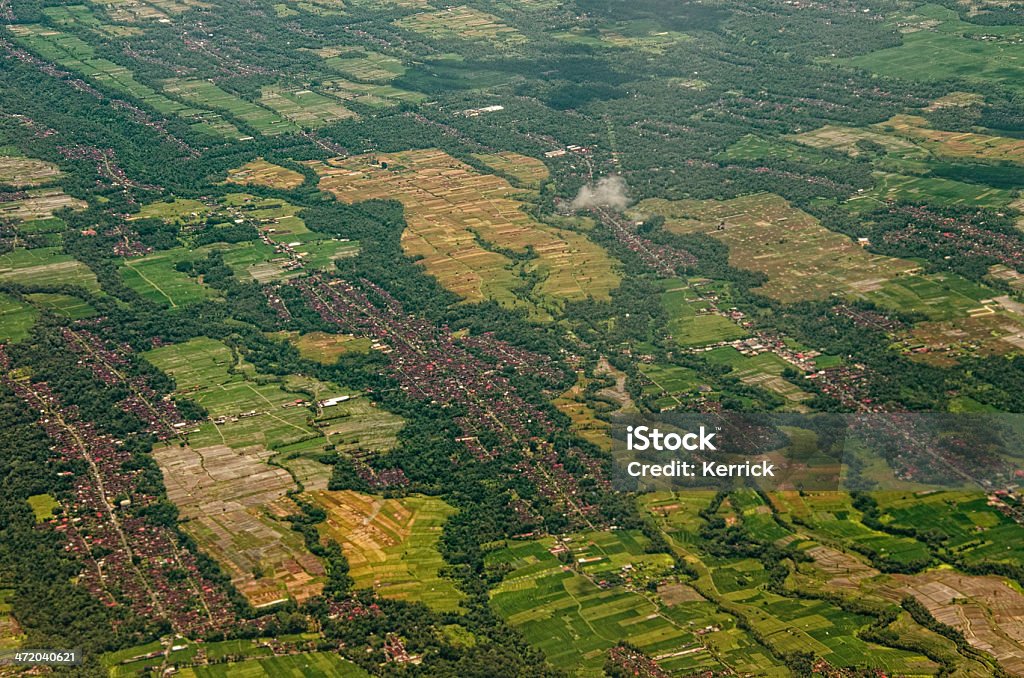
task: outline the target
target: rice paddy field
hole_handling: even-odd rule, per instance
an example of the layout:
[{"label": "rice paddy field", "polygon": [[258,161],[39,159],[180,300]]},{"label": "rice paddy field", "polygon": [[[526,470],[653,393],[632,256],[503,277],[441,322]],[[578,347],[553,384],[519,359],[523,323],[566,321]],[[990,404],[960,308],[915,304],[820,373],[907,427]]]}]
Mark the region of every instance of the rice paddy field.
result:
[{"label": "rice paddy field", "polygon": [[1017,163],[1024,162],[1024,140],[1010,138],[972,132],[953,132],[929,128],[927,120],[919,116],[898,115],[876,126],[887,131],[892,130],[895,134],[913,139],[938,155],[956,159],[975,160],[995,162],[1003,161]]},{"label": "rice paddy field", "polygon": [[195,447],[174,444],[155,449],[153,454],[163,473],[168,497],[179,509],[183,530],[196,540],[204,552],[216,559],[237,589],[257,608],[289,599],[300,603],[321,592],[326,575],[323,563],[307,550],[302,536],[283,518],[301,511],[284,493],[296,487],[291,475],[282,467],[267,464],[274,453],[260,446],[233,449],[225,445]]},{"label": "rice paddy field", "polygon": [[814,217],[792,206],[779,196],[772,194],[758,194],[725,201],[669,201],[658,199],[643,200],[633,211],[637,214],[660,214],[668,219],[666,228],[677,233],[707,233],[728,245],[731,265],[765,273],[769,281],[758,291],[779,301],[788,302],[827,298],[837,293],[853,297],[860,297],[883,286],[887,281],[919,268],[914,262],[869,253],[847,237],[825,229]]},{"label": "rice paddy field", "polygon": [[266,160],[259,158],[229,171],[227,181],[234,184],[260,186],[285,190],[290,190],[298,187],[305,181],[305,177],[300,173],[266,161]]},{"label": "rice paddy field", "polygon": [[502,43],[515,44],[526,42],[527,38],[517,30],[501,22],[498,17],[474,8],[463,5],[440,10],[417,13],[394,22],[399,26],[428,36],[446,40],[455,39],[485,41],[498,44]]},{"label": "rice paddy field", "polygon": [[31,306],[8,295],[0,293],[0,342],[18,342],[28,337],[38,315],[38,311]]},{"label": "rice paddy field", "polygon": [[178,674],[186,678],[275,678],[279,676],[289,676],[297,678],[368,678],[370,674],[360,667],[342,658],[335,653],[322,652],[291,655],[189,668],[185,668]]},{"label": "rice paddy field", "polygon": [[10,602],[15,589],[0,587],[0,651],[15,649],[21,646],[24,639],[24,634],[19,624],[11,614],[12,607]]},{"label": "rice paddy field", "polygon": [[0,217],[17,221],[26,221],[53,217],[56,212],[62,209],[80,210],[87,206],[85,202],[66,194],[59,188],[39,188],[27,190],[25,197],[0,204]]},{"label": "rice paddy field", "polygon": [[698,346],[748,337],[748,332],[727,317],[708,312],[709,306],[707,302],[703,301],[694,289],[687,285],[676,285],[666,290],[662,297],[662,303],[669,315],[669,330],[679,346]]},{"label": "rice paddy field", "polygon": [[0,280],[30,285],[54,285],[65,284],[76,285],[94,293],[99,292],[100,288],[94,273],[84,264],[68,255],[62,253],[60,248],[49,247],[32,249],[19,248],[0,255]]},{"label": "rice paddy field", "polygon": [[1013,191],[937,177],[916,176],[886,172],[873,172],[876,184],[873,188],[863,191],[848,200],[845,204],[852,209],[872,209],[888,201],[899,200],[914,202],[930,202],[935,204],[998,208],[1008,206],[1014,199]]},{"label": "rice paddy field", "polygon": [[766,352],[755,355],[745,355],[731,346],[716,348],[702,355],[712,363],[729,365],[732,369],[729,375],[738,378],[745,383],[761,387],[778,394],[793,403],[798,403],[812,398],[811,394],[804,391],[792,383],[782,378],[783,371],[793,366],[774,353]]},{"label": "rice paddy field", "polygon": [[878,500],[887,523],[897,526],[917,526],[925,524],[945,535],[944,548],[971,563],[994,562],[1020,563],[1024,558],[1024,527],[996,509],[985,495],[979,492],[949,492],[879,493]]},{"label": "rice paddy field", "polygon": [[649,383],[643,384],[643,396],[655,398],[653,405],[661,410],[673,409],[685,403],[687,396],[695,392],[703,382],[701,375],[695,371],[688,368],[673,365],[653,364],[642,364],[638,367]]},{"label": "rice paddy field", "polygon": [[322,433],[313,423],[314,415],[307,407],[294,405],[296,400],[307,401],[352,393],[315,380],[293,381],[257,374],[254,368],[222,342],[203,336],[184,343],[161,347],[142,354],[146,359],[175,379],[178,393],[190,397],[209,410],[211,420],[202,423],[198,432],[189,436],[190,445],[199,448],[214,445],[227,445],[234,449],[259,446],[269,449],[277,449],[303,443],[311,450],[322,451],[325,442]]},{"label": "rice paddy field", "polygon": [[406,70],[400,59],[376,52],[353,47],[330,47],[318,50],[318,54],[324,58],[324,64],[329,68],[357,81],[364,82],[388,82],[403,74]]},{"label": "rice paddy field", "polygon": [[513,152],[502,152],[491,154],[473,154],[475,158],[497,172],[512,177],[516,184],[525,188],[536,189],[551,176],[548,169],[541,160]]},{"label": "rice paddy field", "polygon": [[[237,129],[218,115],[206,109],[190,106],[168,96],[137,80],[130,69],[103,58],[97,57],[93,48],[78,37],[35,24],[21,24],[11,30],[21,44],[48,59],[77,72],[96,84],[140,100],[161,114],[181,117],[192,122],[195,128],[229,138],[237,138],[239,134]],[[173,96],[175,91],[167,91]]]},{"label": "rice paddy field", "polygon": [[[642,538],[637,532],[622,531],[609,533],[572,535],[562,544],[553,538],[510,542],[488,555],[486,565],[512,568],[491,594],[491,604],[495,611],[544,652],[552,666],[580,676],[601,676],[606,650],[625,639],[655,659],[667,671],[684,675],[706,670],[722,670],[724,662],[738,671],[759,672],[773,664],[765,649],[735,625],[733,620],[699,596],[681,595],[675,590],[674,605],[629,584],[600,584],[613,572],[634,576],[622,566],[635,563],[635,570],[663,571],[671,563],[644,560]],[[565,553],[575,566],[568,565],[556,554]]]},{"label": "rice paddy field", "polygon": [[52,163],[33,158],[13,156],[0,156],[0,183],[19,188],[29,187],[49,183],[63,176],[58,167]]},{"label": "rice paddy field", "polygon": [[421,602],[438,611],[456,611],[461,609],[462,593],[455,588],[454,582],[441,576],[440,571],[445,564],[437,547],[443,524],[456,510],[439,498],[414,495],[398,499],[391,499],[349,491],[318,491],[309,496],[327,512],[327,520],[318,526],[324,539],[332,539],[340,544],[350,565],[350,576],[354,579],[356,588],[372,588],[382,597]]},{"label": "rice paddy field", "polygon": [[[542,316],[546,306],[556,307],[566,300],[607,299],[620,280],[609,254],[582,235],[540,223],[523,212],[523,204],[511,196],[515,189],[503,178],[479,173],[440,150],[417,150],[391,154],[365,155],[313,165],[320,176],[320,188],[346,203],[383,198],[399,199],[405,207],[407,227],[402,236],[402,247],[408,256],[419,256],[428,273],[436,277],[442,285],[469,301],[493,300],[508,307],[525,307]],[[527,301],[519,297],[528,275],[539,279]],[[511,250],[527,257],[522,261],[514,261],[499,250]]]},{"label": "rice paddy field", "polygon": [[[699,576],[691,585],[698,591],[715,598],[727,612],[744,619],[763,641],[782,654],[806,648],[838,667],[863,665],[865,658],[870,658],[869,664],[897,675],[934,675],[940,667],[925,656],[914,652],[881,646],[861,640],[856,632],[873,622],[873,618],[848,612],[828,602],[814,598],[789,596],[772,592],[766,587],[768,575],[760,561],[750,558],[720,558],[704,553],[699,531],[704,521],[696,513],[710,502],[710,494],[660,492],[641,497],[641,505],[656,519],[680,554],[693,565]],[[769,508],[758,495],[748,491],[731,494],[718,513],[728,523],[742,522],[758,539],[785,543],[795,538],[802,540],[800,549],[813,549],[815,544],[805,536],[798,537],[773,519]]]},{"label": "rice paddy field", "polygon": [[257,105],[222,89],[213,83],[206,80],[171,79],[163,83],[164,91],[183,100],[219,111],[223,111],[233,118],[242,122],[264,135],[273,135],[300,131],[299,127],[290,121],[281,117],[271,110]]},{"label": "rice paddy field", "polygon": [[[1021,41],[1020,26],[1007,25],[995,26],[974,24],[961,21],[954,10],[933,4],[915,7],[912,11],[899,15],[891,24],[902,33],[902,45],[842,60],[844,63],[884,75],[923,81],[963,78],[989,83],[999,83],[1010,88],[1021,89],[1021,63],[1024,58],[1024,45]],[[982,41],[981,36],[993,36]]]},{"label": "rice paddy field", "polygon": [[92,317],[96,314],[95,309],[87,302],[77,297],[69,295],[56,293],[32,293],[25,296],[34,306],[51,311],[72,320],[77,320]]},{"label": "rice paddy field", "polygon": [[338,100],[309,89],[285,89],[277,87],[265,87],[262,92],[260,103],[264,106],[273,110],[289,121],[303,129],[315,129],[341,121],[358,117],[355,113],[347,108]]},{"label": "rice paddy field", "polygon": [[126,285],[150,301],[175,309],[215,296],[215,292],[187,274],[176,270],[175,265],[179,262],[198,258],[194,252],[182,247],[160,251],[138,258],[125,259],[119,270]]}]

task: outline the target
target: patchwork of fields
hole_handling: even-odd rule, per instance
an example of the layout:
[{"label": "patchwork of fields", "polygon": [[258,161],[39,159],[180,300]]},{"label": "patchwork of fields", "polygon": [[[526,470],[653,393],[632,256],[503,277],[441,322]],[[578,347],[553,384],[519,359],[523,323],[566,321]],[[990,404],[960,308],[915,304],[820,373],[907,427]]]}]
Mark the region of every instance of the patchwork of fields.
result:
[{"label": "patchwork of fields", "polygon": [[[509,196],[515,191],[508,182],[493,175],[480,174],[440,150],[418,150],[392,154],[364,155],[315,165],[321,188],[347,203],[383,198],[399,199],[405,207],[408,226],[402,237],[403,250],[410,256],[421,257],[425,267],[442,285],[471,302],[491,299],[510,307],[526,306],[533,309],[556,308],[564,301],[592,298],[606,299],[619,282],[614,263],[605,251],[580,234],[542,224],[523,212],[524,204]],[[527,302],[518,297],[530,277],[538,280]]]},{"label": "patchwork of fields", "polygon": [[672,202],[656,199],[642,201],[633,210],[638,214],[658,214],[669,218],[665,228],[678,233],[706,233],[729,245],[730,264],[766,273],[769,281],[758,290],[762,293],[784,302],[827,298],[836,293],[857,298],[879,288],[889,280],[917,269],[917,265],[911,262],[869,253],[846,237],[826,229],[812,216],[791,206],[780,197],[770,194],[761,194],[725,201],[686,201]]}]

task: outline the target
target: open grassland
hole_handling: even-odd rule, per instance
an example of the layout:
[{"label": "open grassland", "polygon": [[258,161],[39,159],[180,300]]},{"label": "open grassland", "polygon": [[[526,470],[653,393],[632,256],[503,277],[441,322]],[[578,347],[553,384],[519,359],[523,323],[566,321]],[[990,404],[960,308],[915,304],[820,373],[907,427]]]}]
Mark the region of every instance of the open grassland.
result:
[{"label": "open grassland", "polygon": [[[573,675],[600,676],[607,650],[621,641],[628,641],[654,658],[665,670],[685,675],[711,669],[720,671],[724,662],[740,671],[757,671],[772,664],[765,649],[734,625],[734,621],[698,596],[681,595],[684,591],[671,589],[667,595],[677,603],[666,603],[655,593],[645,593],[645,587],[625,583],[601,585],[613,573],[634,577],[633,572],[663,573],[670,564],[664,555],[644,556],[641,536],[637,533],[620,531],[611,533],[574,535],[561,545],[553,538],[509,543],[487,555],[488,567],[507,567],[511,570],[491,593],[491,603],[496,612],[542,650],[552,665]],[[564,562],[557,553],[568,553]]]},{"label": "open grassland", "polygon": [[20,301],[8,295],[0,293],[0,342],[18,342],[28,337],[38,315],[37,311],[30,305]]},{"label": "open grassland", "polygon": [[444,562],[437,547],[443,524],[456,511],[441,499],[422,496],[411,496],[399,499],[390,499],[348,491],[322,491],[312,493],[311,498],[327,512],[327,520],[319,526],[324,539],[332,539],[340,544],[350,565],[350,573],[357,588],[373,588],[378,594],[388,598],[421,602],[438,611],[457,611],[464,596],[451,581],[440,576]]},{"label": "open grassland", "polygon": [[27,191],[26,197],[6,202],[0,203],[0,217],[17,221],[51,218],[54,213],[62,209],[80,210],[87,206],[85,202],[68,195],[58,188],[42,188]]},{"label": "open grassland", "polygon": [[284,494],[296,486],[287,470],[266,463],[274,453],[260,446],[235,449],[221,445],[194,448],[172,444],[154,450],[154,457],[162,470],[169,499],[179,508],[183,529],[196,540],[202,550],[214,557],[231,578],[234,585],[255,606],[269,605],[286,598],[301,602],[321,592],[325,574],[323,564],[306,550],[303,539],[282,517],[300,511]]},{"label": "open grassland", "polygon": [[499,18],[483,11],[466,6],[456,6],[441,10],[417,13],[394,22],[399,26],[441,40],[450,40],[454,39],[484,41],[495,43],[519,44],[527,41],[527,37],[515,29],[501,22]]},{"label": "open grassland", "polygon": [[140,210],[129,219],[145,219],[154,218],[178,224],[192,224],[200,221],[214,210],[213,206],[197,200],[181,198],[173,198],[167,200],[146,204]]},{"label": "open grassland", "polygon": [[199,105],[226,112],[233,118],[243,122],[263,135],[273,135],[299,131],[299,127],[287,120],[280,117],[272,111],[245,100],[220,88],[215,84],[206,80],[193,80],[173,79],[163,82],[164,90],[168,93]]},{"label": "open grassland", "polygon": [[[901,45],[842,60],[845,63],[884,75],[915,80],[926,81],[964,78],[991,83],[999,83],[1011,88],[1021,89],[1021,65],[1024,61],[1024,44],[1020,39],[1022,32],[1020,26],[1005,25],[999,26],[978,25],[961,21],[954,10],[930,4],[916,7],[908,13],[901,14],[889,23],[903,34]],[[982,36],[992,36],[983,41]]]},{"label": "open grassland", "polygon": [[301,185],[305,179],[301,173],[268,162],[262,158],[258,158],[235,169],[229,170],[227,179],[229,183],[260,186],[285,190],[291,190]]},{"label": "open grassland", "polygon": [[[471,302],[492,299],[506,306],[543,307],[586,298],[607,299],[620,280],[607,253],[582,235],[539,223],[522,210],[523,204],[509,196],[514,190],[508,182],[496,176],[481,174],[439,150],[420,150],[334,160],[328,165],[315,165],[322,188],[348,204],[371,199],[396,199],[403,202],[408,226],[402,236],[402,245],[407,255],[421,257],[427,272],[436,277],[442,285]],[[530,277],[538,280],[527,303],[517,296]],[[506,255],[513,253],[522,260],[515,261]]]},{"label": "open grassland", "polygon": [[275,111],[285,118],[303,129],[314,129],[335,123],[339,121],[357,117],[355,113],[344,106],[339,100],[308,89],[286,89],[275,87],[264,87],[260,101],[262,105]]},{"label": "open grassland", "polygon": [[917,268],[912,262],[869,253],[846,237],[824,228],[814,217],[790,205],[775,194],[758,194],[725,201],[668,201],[657,199],[646,200],[637,205],[635,212],[639,214],[660,214],[668,217],[666,228],[677,233],[706,233],[729,245],[730,263],[735,266],[763,272],[768,276],[768,283],[757,289],[762,293],[784,302],[827,298],[836,293],[859,298],[895,277]]},{"label": "open grassland", "polygon": [[178,674],[185,678],[277,678],[283,676],[298,678],[369,678],[370,674],[360,667],[342,658],[338,654],[329,652],[320,652],[271,657],[240,662],[232,662],[184,669]]},{"label": "open grassland", "polygon": [[57,165],[41,160],[32,158],[12,156],[0,156],[0,184],[21,188],[46,184],[60,177],[61,173]]},{"label": "open grassland", "polygon": [[120,274],[126,285],[150,301],[172,308],[182,307],[214,296],[214,292],[189,275],[176,270],[175,265],[179,262],[196,258],[192,252],[180,247],[156,252],[140,258],[125,259],[119,268]]},{"label": "open grassland", "polygon": [[550,176],[548,168],[541,160],[513,152],[501,152],[492,154],[475,154],[473,157],[499,173],[512,177],[517,184],[526,188],[535,189],[540,187]]},{"label": "open grassland", "polygon": [[94,273],[84,264],[68,255],[62,253],[59,247],[32,249],[17,249],[0,255],[0,281],[9,281],[29,285],[52,285],[67,284],[79,286],[91,292],[100,292],[100,287]]}]

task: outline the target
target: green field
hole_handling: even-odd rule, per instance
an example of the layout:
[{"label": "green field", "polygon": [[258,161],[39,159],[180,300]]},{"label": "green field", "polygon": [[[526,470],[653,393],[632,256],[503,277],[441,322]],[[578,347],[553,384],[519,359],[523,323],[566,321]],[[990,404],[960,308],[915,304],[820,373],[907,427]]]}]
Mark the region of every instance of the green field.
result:
[{"label": "green field", "polygon": [[61,252],[60,248],[50,247],[34,249],[17,249],[0,255],[0,281],[9,281],[27,285],[51,285],[68,284],[82,287],[91,292],[99,292],[100,288],[94,273],[84,264]]},{"label": "green field", "polygon": [[[672,565],[663,555],[644,556],[642,536],[635,532],[621,532],[573,534],[568,538],[569,554],[577,569],[570,569],[550,550],[557,547],[554,538],[511,543],[487,556],[487,567],[511,567],[511,571],[491,593],[491,603],[496,612],[544,651],[550,664],[573,675],[600,675],[605,651],[624,639],[656,659],[669,672],[684,674],[723,669],[716,655],[729,665],[751,671],[772,663],[761,648],[726,615],[718,613],[713,606],[700,598],[670,606],[643,592],[643,582]],[[609,585],[600,583],[624,574],[625,582]],[[694,632],[707,626],[718,629],[701,637]],[[713,654],[704,644],[717,648]]]},{"label": "green field", "polygon": [[332,69],[358,81],[369,82],[388,82],[403,74],[406,70],[399,59],[375,52],[354,48],[340,48],[329,51],[332,55],[325,58],[325,65]]},{"label": "green field", "polygon": [[[196,447],[227,444],[232,447],[262,445],[270,450],[303,443],[302,447],[321,451],[325,441],[320,430],[312,425],[312,415],[306,407],[284,407],[298,398],[309,399],[310,395],[299,388],[317,392],[316,398],[325,398],[344,394],[343,390],[312,380],[292,386],[286,380],[257,374],[251,365],[237,358],[227,346],[219,341],[203,337],[184,343],[158,348],[144,354],[147,360],[174,377],[179,393],[186,394],[207,408],[213,420],[225,416],[228,420],[220,424],[210,421],[204,422],[199,432],[190,436],[190,444]],[[239,416],[255,411],[253,416]]]},{"label": "green field", "polygon": [[50,494],[41,494],[29,497],[27,501],[32,509],[35,516],[36,522],[42,522],[53,517],[54,509],[59,508],[59,504]]},{"label": "green field", "polygon": [[222,89],[213,83],[205,80],[168,80],[163,83],[165,91],[188,101],[217,110],[224,111],[234,118],[243,122],[265,136],[299,131],[299,127],[287,120],[280,117],[272,111],[245,100]]},{"label": "green field", "polygon": [[62,33],[40,25],[20,25],[13,29],[20,43],[47,58],[78,72],[95,83],[140,100],[161,114],[178,116],[192,121],[195,128],[230,138],[237,138],[238,130],[211,111],[189,106],[171,98],[138,81],[131,70],[104,58],[97,57],[92,46],[73,35]]},{"label": "green field", "polygon": [[355,113],[348,109],[338,100],[308,89],[295,90],[272,87],[267,87],[262,90],[261,104],[266,107],[272,109],[291,122],[304,129],[314,129],[335,123],[339,121],[356,117]]},{"label": "green field", "polygon": [[707,308],[707,302],[702,302],[693,290],[688,287],[678,287],[667,290],[663,296],[663,304],[669,315],[669,329],[677,343],[682,346],[698,346],[725,341],[730,341],[746,337],[748,332],[728,318],[717,314],[701,313],[701,309]]},{"label": "green field", "polygon": [[77,320],[96,316],[96,310],[87,302],[78,297],[65,294],[53,293],[32,293],[25,296],[34,305],[53,312],[72,320]]},{"label": "green field", "polygon": [[150,254],[144,257],[124,260],[119,270],[126,285],[150,301],[174,309],[212,297],[214,292],[194,278],[175,269],[177,262],[196,258],[195,254],[184,248],[179,247]]},{"label": "green field", "polygon": [[[844,63],[884,75],[923,81],[963,78],[992,83],[999,83],[1011,88],[1022,89],[1020,64],[1024,61],[1024,45],[1020,40],[1020,26],[995,26],[971,24],[961,21],[954,10],[936,5],[926,5],[912,9],[911,13],[899,15],[895,20],[908,25],[902,29],[902,45],[843,60]],[[995,39],[980,40],[981,36],[991,36]]]},{"label": "green field", "polygon": [[20,301],[8,295],[0,293],[0,342],[18,342],[28,337],[31,329],[38,315],[37,311],[31,306]]},{"label": "green field", "polygon": [[867,298],[880,306],[900,311],[922,313],[930,320],[946,320],[965,316],[969,310],[981,307],[980,301],[992,297],[992,291],[957,275],[949,273],[938,273],[922,275],[912,275],[895,278],[887,282],[878,289],[867,293]]},{"label": "green field", "polygon": [[900,200],[915,202],[925,201],[941,205],[959,205],[997,208],[1006,206],[1015,199],[1013,191],[947,179],[932,177],[922,177],[884,172],[873,172],[876,182],[875,187],[860,193],[849,200],[846,205],[855,209],[872,209],[887,201]]}]

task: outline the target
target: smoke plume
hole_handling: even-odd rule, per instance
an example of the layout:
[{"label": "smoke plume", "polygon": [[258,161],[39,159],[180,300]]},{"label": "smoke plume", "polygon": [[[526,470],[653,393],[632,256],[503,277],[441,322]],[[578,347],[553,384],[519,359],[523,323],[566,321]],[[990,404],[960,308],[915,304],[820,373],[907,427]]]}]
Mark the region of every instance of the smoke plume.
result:
[{"label": "smoke plume", "polygon": [[629,204],[626,181],[618,175],[611,175],[599,179],[596,183],[582,186],[574,199],[570,204],[571,209],[576,210],[600,207],[607,207],[617,210],[624,210]]}]

